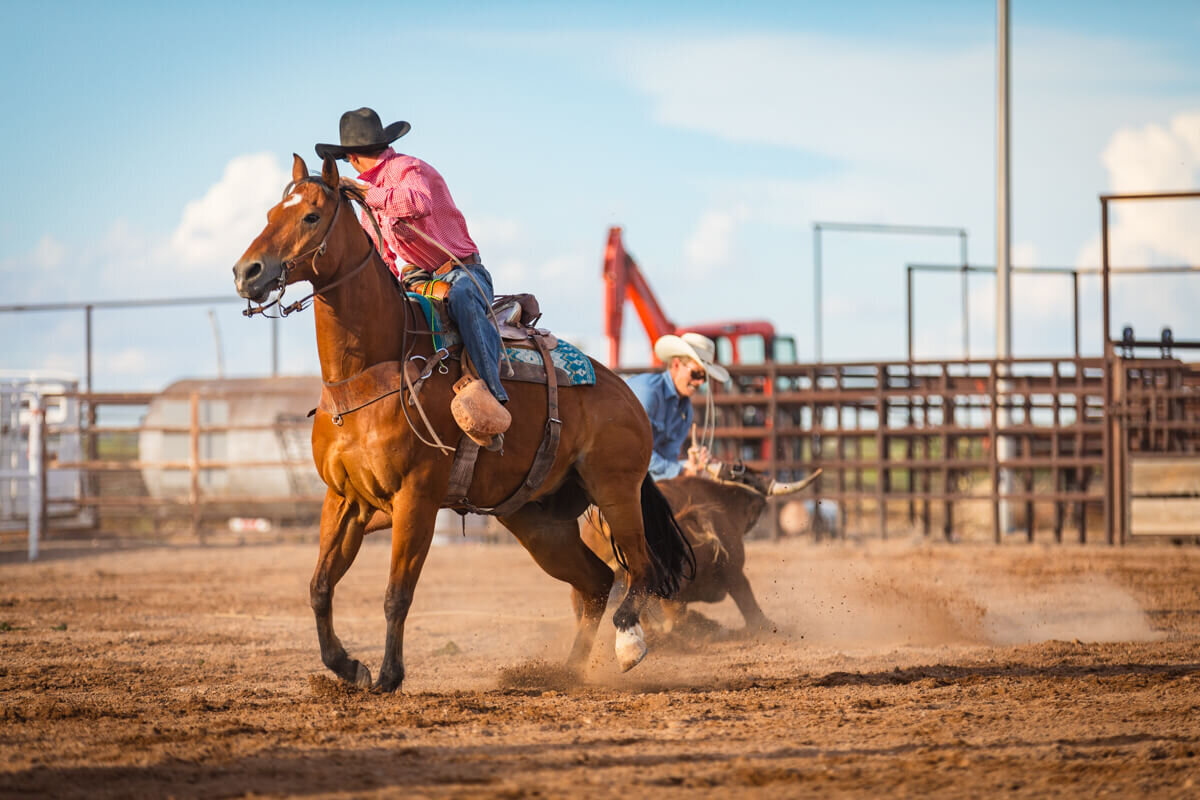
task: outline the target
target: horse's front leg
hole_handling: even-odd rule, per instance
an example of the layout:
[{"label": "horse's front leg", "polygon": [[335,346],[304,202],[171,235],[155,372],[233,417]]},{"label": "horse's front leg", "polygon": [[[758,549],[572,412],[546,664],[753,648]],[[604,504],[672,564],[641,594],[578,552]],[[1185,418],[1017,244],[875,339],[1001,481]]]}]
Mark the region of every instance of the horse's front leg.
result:
[{"label": "horse's front leg", "polygon": [[320,548],[318,561],[310,585],[310,601],[315,615],[322,660],[327,667],[345,681],[363,686],[370,686],[371,678],[369,670],[360,662],[350,657],[334,632],[332,620],[332,601],[334,588],[352,563],[362,542],[363,528],[358,519],[356,506],[330,489],[326,493],[321,518]]},{"label": "horse's front leg", "polygon": [[384,605],[387,629],[385,649],[377,688],[383,691],[396,691],[404,680],[403,649],[404,624],[412,601],[417,581],[433,537],[437,510],[437,505],[427,499],[429,493],[417,491],[414,487],[407,487],[393,498],[391,564]]}]

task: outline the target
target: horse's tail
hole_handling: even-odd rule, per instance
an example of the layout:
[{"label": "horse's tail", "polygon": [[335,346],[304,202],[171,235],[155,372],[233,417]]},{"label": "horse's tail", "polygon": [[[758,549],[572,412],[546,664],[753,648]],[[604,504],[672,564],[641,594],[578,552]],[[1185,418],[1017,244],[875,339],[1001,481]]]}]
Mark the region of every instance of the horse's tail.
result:
[{"label": "horse's tail", "polygon": [[656,581],[651,587],[651,591],[664,598],[673,597],[679,590],[681,582],[693,580],[696,573],[696,562],[693,549],[679,525],[665,497],[656,485],[654,480],[647,474],[641,486],[641,504],[646,543],[656,575]]}]

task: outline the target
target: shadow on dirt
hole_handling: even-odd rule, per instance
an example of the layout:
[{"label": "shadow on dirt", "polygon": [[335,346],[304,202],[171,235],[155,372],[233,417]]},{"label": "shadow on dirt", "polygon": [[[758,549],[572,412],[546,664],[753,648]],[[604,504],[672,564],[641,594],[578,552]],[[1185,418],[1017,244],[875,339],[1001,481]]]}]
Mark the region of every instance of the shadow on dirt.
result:
[{"label": "shadow on dirt", "polygon": [[[280,749],[214,763],[173,761],[147,766],[79,767],[73,768],[40,766],[6,775],[5,793],[15,796],[52,796],[58,798],[100,798],[168,795],[177,798],[204,798],[220,796],[284,796],[332,793],[355,796],[400,789],[418,796],[526,796],[519,783],[539,773],[551,782],[579,769],[579,743],[543,743],[479,746],[408,746],[347,750],[323,750],[319,754]],[[790,746],[758,751],[751,763],[743,754],[705,753],[703,768],[697,764],[695,754],[655,752],[642,737],[601,737],[587,741],[586,765],[591,772],[637,770],[649,784],[728,789],[812,780],[813,764],[827,780],[830,768],[842,765],[859,769],[864,758],[946,753],[988,753],[993,745],[923,742],[881,747],[836,747]],[[1051,746],[1081,751],[1168,742],[1189,746],[1187,737],[1144,734],[1049,739],[1034,736],[1008,746],[1036,747]]]},{"label": "shadow on dirt", "polygon": [[1018,679],[1023,678],[1053,678],[1074,679],[1091,677],[1104,678],[1122,678],[1127,677],[1175,679],[1200,674],[1200,663],[1178,664],[1094,664],[1038,666],[1020,663],[971,666],[954,666],[934,665],[865,673],[834,672],[813,680],[810,685],[821,687],[870,686],[906,685],[929,679],[935,685],[964,684],[1000,678]]}]

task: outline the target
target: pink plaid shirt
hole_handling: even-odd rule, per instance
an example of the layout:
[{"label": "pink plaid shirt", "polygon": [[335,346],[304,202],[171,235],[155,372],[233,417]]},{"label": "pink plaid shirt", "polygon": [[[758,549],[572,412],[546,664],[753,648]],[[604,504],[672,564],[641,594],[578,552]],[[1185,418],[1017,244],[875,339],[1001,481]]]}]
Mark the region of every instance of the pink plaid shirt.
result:
[{"label": "pink plaid shirt", "polygon": [[408,229],[409,224],[442,245],[460,259],[478,251],[468,232],[464,217],[454,203],[444,179],[431,165],[417,158],[399,154],[389,147],[380,163],[359,175],[359,179],[373,186],[366,193],[366,204],[376,213],[384,240],[384,246],[380,247],[372,224],[365,212],[361,215],[361,223],[380,251],[394,274],[399,276],[403,264],[413,264],[434,273],[451,259],[445,252]]}]

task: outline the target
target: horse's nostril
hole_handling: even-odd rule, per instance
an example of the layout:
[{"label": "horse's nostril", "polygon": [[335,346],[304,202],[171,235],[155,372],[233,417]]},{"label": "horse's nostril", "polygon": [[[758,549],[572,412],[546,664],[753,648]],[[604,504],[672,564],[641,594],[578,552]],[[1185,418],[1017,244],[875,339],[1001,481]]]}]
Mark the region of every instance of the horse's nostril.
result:
[{"label": "horse's nostril", "polygon": [[261,262],[253,262],[247,266],[244,275],[244,280],[255,280],[263,271],[263,267]]}]

